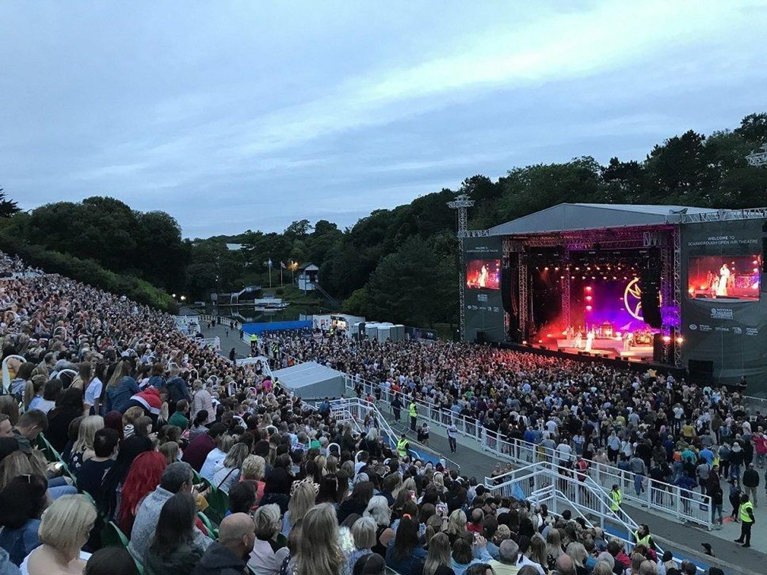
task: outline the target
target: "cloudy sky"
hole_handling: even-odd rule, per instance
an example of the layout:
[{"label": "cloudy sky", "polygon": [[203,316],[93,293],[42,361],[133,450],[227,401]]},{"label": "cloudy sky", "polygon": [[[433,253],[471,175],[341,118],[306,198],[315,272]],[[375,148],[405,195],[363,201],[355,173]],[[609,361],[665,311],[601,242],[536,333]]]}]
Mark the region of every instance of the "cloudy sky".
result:
[{"label": "cloudy sky", "polygon": [[691,128],[703,132],[734,127],[749,112],[767,112],[764,32],[767,28],[767,0],[725,1],[488,1],[442,0],[406,1],[80,2],[3,0],[0,4],[0,187],[25,210],[56,201],[110,194],[141,210],[163,209],[176,217],[189,238],[254,229],[279,232],[296,219],[328,219],[346,227],[374,209],[393,207],[444,187],[456,188],[463,178],[479,173],[496,178],[512,167],[592,155],[604,162],[615,154],[624,159],[643,159],[653,144]]}]

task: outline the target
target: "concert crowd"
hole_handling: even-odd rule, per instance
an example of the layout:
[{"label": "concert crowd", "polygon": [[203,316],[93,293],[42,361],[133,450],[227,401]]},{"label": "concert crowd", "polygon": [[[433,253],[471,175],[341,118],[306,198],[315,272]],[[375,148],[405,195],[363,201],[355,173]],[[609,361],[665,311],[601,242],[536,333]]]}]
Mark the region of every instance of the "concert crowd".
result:
[{"label": "concert crowd", "polygon": [[[329,409],[309,407],[274,383],[263,365],[239,366],[177,329],[173,317],[69,279],[31,269],[15,258],[0,254],[0,333],[4,363],[0,415],[0,575],[144,574],[379,575],[388,567],[403,575],[694,574],[696,566],[659,553],[646,525],[638,531],[633,549],[566,513],[559,517],[526,501],[494,496],[492,490],[452,469],[404,456],[384,443],[371,417],[358,430],[348,422],[336,421]],[[543,419],[548,439],[573,441],[579,430],[584,435],[582,451],[608,446],[613,425],[629,440],[660,439],[663,425],[643,426],[657,399],[652,391],[666,387],[659,408],[681,399],[694,404],[678,432],[682,434],[704,416],[705,391],[657,377],[654,383],[625,381],[626,376],[601,368],[552,363],[469,346],[442,344],[427,351],[415,345],[354,346],[339,337],[291,336],[270,352],[280,364],[288,354],[313,357],[386,386],[435,401],[504,434],[535,432]],[[717,436],[731,444],[751,442],[736,398],[711,389],[724,417]],[[638,424],[631,414],[620,423],[629,404],[641,416]],[[694,445],[705,435],[700,428],[689,442]],[[603,416],[612,423],[587,428]]]}]

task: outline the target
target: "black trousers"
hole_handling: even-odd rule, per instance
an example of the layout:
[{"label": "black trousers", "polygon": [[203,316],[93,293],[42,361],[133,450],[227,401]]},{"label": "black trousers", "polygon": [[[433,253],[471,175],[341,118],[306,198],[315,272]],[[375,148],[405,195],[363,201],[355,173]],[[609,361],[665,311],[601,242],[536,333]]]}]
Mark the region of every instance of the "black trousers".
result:
[{"label": "black trousers", "polygon": [[750,546],[752,522],[741,521],[741,533],[739,539],[744,544]]}]

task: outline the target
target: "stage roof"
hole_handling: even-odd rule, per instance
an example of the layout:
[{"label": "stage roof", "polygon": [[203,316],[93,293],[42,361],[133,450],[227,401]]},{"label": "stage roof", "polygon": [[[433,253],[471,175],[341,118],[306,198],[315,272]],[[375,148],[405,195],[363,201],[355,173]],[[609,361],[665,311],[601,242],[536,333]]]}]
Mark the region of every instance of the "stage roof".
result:
[{"label": "stage roof", "polygon": [[291,390],[303,399],[318,399],[326,397],[335,398],[343,396],[345,388],[343,373],[315,362],[306,362],[271,372],[277,378],[284,387]]},{"label": "stage roof", "polygon": [[490,236],[561,232],[605,228],[631,227],[668,224],[667,218],[684,210],[689,214],[715,213],[719,210],[714,209],[684,206],[663,205],[598,204],[578,203],[563,203],[488,229]]}]

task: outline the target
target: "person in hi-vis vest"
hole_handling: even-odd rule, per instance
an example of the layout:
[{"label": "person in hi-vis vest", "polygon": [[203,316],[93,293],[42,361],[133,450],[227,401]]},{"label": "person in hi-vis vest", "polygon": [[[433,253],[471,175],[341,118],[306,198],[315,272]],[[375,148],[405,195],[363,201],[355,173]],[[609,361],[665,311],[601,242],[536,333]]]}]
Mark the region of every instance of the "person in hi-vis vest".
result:
[{"label": "person in hi-vis vest", "polygon": [[740,543],[746,548],[750,547],[751,534],[751,530],[755,520],[753,509],[753,504],[749,499],[748,495],[744,494],[741,497],[741,503],[739,509],[739,517],[741,524],[741,533],[739,538],[734,541]]},{"label": "person in hi-vis vest", "polygon": [[417,419],[417,407],[414,399],[410,401],[409,407],[410,427],[411,431],[416,431]]},{"label": "person in hi-vis vest", "polygon": [[618,485],[614,484],[610,493],[611,501],[610,507],[613,512],[617,514],[621,507],[622,501],[622,493]]},{"label": "person in hi-vis vest", "polygon": [[406,437],[404,432],[398,441],[397,440],[396,448],[398,456],[401,459],[408,457],[409,442]]}]

